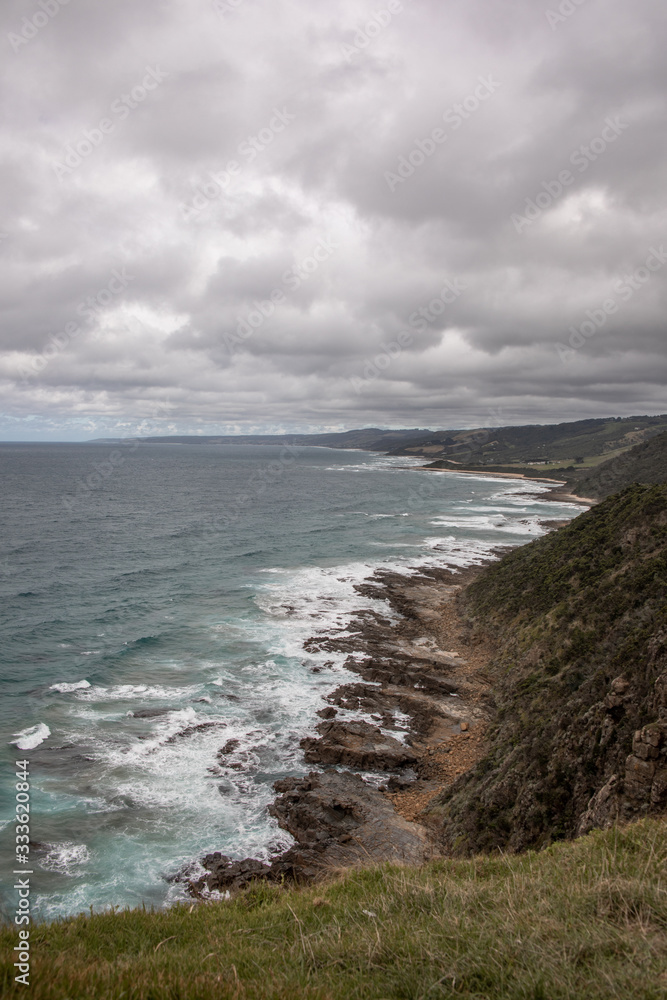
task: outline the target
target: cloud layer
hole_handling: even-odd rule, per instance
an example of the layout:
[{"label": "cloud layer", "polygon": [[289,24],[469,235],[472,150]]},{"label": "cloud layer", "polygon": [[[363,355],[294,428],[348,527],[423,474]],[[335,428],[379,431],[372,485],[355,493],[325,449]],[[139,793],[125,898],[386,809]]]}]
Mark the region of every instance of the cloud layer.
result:
[{"label": "cloud layer", "polygon": [[0,377],[3,399],[0,438],[81,438],[105,433],[317,430],[367,425],[441,427],[537,422],[667,410],[665,339],[667,255],[665,13],[661,0],[563,0],[548,7],[523,0],[333,0],[325,5],[293,0],[123,0],[103,6],[94,0],[5,0],[1,17],[3,118],[0,178]]}]

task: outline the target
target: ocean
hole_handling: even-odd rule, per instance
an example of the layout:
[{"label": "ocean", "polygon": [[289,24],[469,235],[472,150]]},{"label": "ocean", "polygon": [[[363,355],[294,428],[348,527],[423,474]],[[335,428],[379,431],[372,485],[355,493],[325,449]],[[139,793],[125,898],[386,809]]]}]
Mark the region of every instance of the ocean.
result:
[{"label": "ocean", "polygon": [[44,919],[113,906],[164,905],[183,897],[183,886],[166,877],[210,851],[265,859],[292,841],[266,813],[275,779],[307,773],[298,741],[313,732],[323,697],[350,678],[342,654],[304,652],[303,644],[312,634],[344,632],[352,612],[365,608],[394,612],[354,590],[379,567],[409,573],[429,565],[460,567],[478,564],[503,547],[525,543],[545,532],[542,520],[574,517],[582,508],[539,499],[546,486],[526,481],[426,472],[413,460],[364,452],[285,446],[127,444],[0,444],[2,478],[0,582],[2,770],[0,810],[0,863],[4,875],[3,912],[13,914],[14,761],[30,760],[33,916]]}]

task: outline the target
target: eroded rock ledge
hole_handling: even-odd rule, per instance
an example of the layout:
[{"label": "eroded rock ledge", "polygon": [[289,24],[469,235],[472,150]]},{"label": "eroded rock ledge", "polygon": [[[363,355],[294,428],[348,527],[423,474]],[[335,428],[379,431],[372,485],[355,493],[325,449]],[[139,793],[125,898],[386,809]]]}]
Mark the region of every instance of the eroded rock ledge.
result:
[{"label": "eroded rock ledge", "polygon": [[314,772],[303,778],[289,778],[276,783],[275,788],[280,793],[269,811],[297,842],[294,846],[267,864],[251,859],[236,862],[217,852],[204,858],[203,864],[210,874],[189,883],[192,895],[200,895],[205,891],[222,891],[239,888],[259,878],[281,883],[285,879],[302,881],[313,880],[334,869],[390,860],[419,864],[429,856],[430,848],[425,829],[398,814],[387,797],[366,783],[359,775],[346,772],[329,771],[324,773]]},{"label": "eroded rock ledge", "polygon": [[[476,572],[455,573],[433,569],[416,576],[380,573],[357,589],[364,595],[388,601],[399,620],[392,621],[375,611],[359,611],[344,634],[317,634],[305,643],[306,650],[348,653],[346,665],[360,680],[342,685],[327,697],[328,705],[319,711],[318,735],[301,740],[305,762],[324,768],[299,778],[287,778],[274,784],[278,796],[268,810],[295,840],[294,847],[264,863],[255,859],[233,860],[217,851],[201,861],[207,874],[194,878],[185,871],[175,878],[187,882],[192,896],[240,888],[258,879],[310,881],[333,869],[390,860],[418,864],[436,852],[427,829],[416,820],[423,806],[479,757],[489,708],[484,668],[493,647],[478,640],[473,643],[456,609],[456,596]],[[355,772],[376,774],[375,784]]]},{"label": "eroded rock ledge", "polygon": [[397,771],[417,763],[417,756],[412,750],[391,736],[383,734],[381,729],[365,721],[324,721],[315,728],[322,735],[320,739],[306,738],[301,741],[301,747],[304,751],[304,759],[308,763],[339,765],[365,771]]}]

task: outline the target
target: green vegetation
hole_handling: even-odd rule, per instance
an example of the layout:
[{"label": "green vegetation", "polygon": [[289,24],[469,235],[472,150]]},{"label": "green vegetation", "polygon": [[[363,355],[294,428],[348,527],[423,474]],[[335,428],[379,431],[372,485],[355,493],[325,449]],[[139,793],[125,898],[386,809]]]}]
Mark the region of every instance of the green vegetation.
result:
[{"label": "green vegetation", "polygon": [[[467,592],[466,607],[473,627],[495,628],[500,644],[494,667],[495,718],[488,755],[444,794],[433,807],[431,820],[440,825],[446,845],[464,853],[498,848],[519,850],[575,835],[589,801],[614,773],[622,780],[635,731],[654,721],[663,708],[658,705],[656,682],[667,666],[667,486],[634,485],[589,510],[560,530],[513,551],[486,570]],[[624,697],[611,697],[611,682],[621,677],[628,681]]]},{"label": "green vegetation", "polygon": [[600,499],[627,487],[634,482],[649,484],[657,484],[667,481],[667,433],[663,433],[623,453],[619,453],[596,467],[592,473],[571,479],[567,486],[581,496]]},{"label": "green vegetation", "polygon": [[229,902],[179,907],[154,914],[137,910],[78,918],[32,928],[32,982],[28,990],[13,981],[15,930],[1,930],[3,996],[54,1000],[209,1000],[217,997],[334,1000],[449,997],[482,1000],[658,1000],[667,994],[667,823],[645,819],[626,828],[594,833],[571,843],[555,845],[539,853],[433,862],[417,869],[390,866],[349,873],[327,884],[300,890],[258,884]]},{"label": "green vegetation", "polygon": [[551,480],[559,478],[558,473],[562,470],[570,474],[570,467],[565,469],[556,464],[534,466],[512,465],[498,465],[494,464],[476,465],[470,463],[462,464],[446,460],[439,460],[428,464],[427,468],[447,470],[455,472],[462,472],[487,474],[491,471],[495,473],[507,473],[534,479],[544,478]]},{"label": "green vegetation", "polygon": [[549,468],[576,472],[578,468],[604,462],[612,455],[626,451],[649,438],[667,430],[667,415],[651,417],[595,419],[550,425],[535,425],[432,432],[420,438],[413,431],[411,440],[395,449],[394,454],[421,455],[431,460],[443,459],[458,463],[462,466],[510,466],[516,471],[525,471],[518,467],[535,465],[533,471]]}]

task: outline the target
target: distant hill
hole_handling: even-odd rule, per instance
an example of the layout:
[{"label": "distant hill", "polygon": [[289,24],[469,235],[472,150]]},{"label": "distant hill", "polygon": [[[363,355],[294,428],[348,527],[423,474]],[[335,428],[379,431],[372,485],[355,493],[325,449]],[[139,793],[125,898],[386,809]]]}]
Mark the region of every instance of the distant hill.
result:
[{"label": "distant hill", "polygon": [[524,466],[533,464],[534,471],[568,471],[580,464],[594,464],[643,442],[656,435],[667,431],[667,415],[620,418],[594,419],[556,424],[485,428],[469,430],[430,432],[422,438],[400,445],[393,454],[420,455],[432,461],[443,460],[466,466]]},{"label": "distant hill", "polygon": [[634,483],[655,484],[667,482],[667,433],[663,433],[598,466],[587,475],[572,477],[568,482],[568,488],[580,496],[602,499]]},{"label": "distant hill", "polygon": [[447,849],[470,853],[492,849],[515,850],[541,846],[620,819],[667,809],[667,485],[634,485],[598,504],[562,528],[506,555],[502,560],[486,569],[462,599],[473,630],[496,630],[500,649],[491,666],[494,717],[486,757],[440,796],[428,811]]},{"label": "distant hill", "polygon": [[[439,468],[517,472],[534,478],[568,479],[586,475],[596,466],[656,436],[667,432],[667,415],[655,416],[613,417],[555,424],[433,431],[421,429],[391,429],[367,428],[319,434],[245,435],[195,435],[145,436],[140,438],[144,443],[191,445],[279,445],[288,440],[294,445],[366,450],[397,456],[422,457],[426,463],[437,463]],[[99,439],[89,443],[110,443],[119,439]]]},{"label": "distant hill", "polygon": [[[422,440],[430,431],[422,429],[383,430],[376,428],[365,428],[349,431],[318,434],[244,435],[194,435],[142,436],[140,440],[153,444],[170,444],[193,445],[209,444],[220,445],[282,445],[287,441],[297,446],[313,446],[386,452],[393,451],[415,440]],[[113,439],[96,439],[88,443],[104,443],[121,440],[113,437]]]}]

